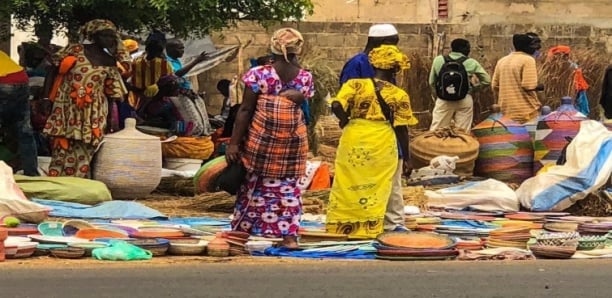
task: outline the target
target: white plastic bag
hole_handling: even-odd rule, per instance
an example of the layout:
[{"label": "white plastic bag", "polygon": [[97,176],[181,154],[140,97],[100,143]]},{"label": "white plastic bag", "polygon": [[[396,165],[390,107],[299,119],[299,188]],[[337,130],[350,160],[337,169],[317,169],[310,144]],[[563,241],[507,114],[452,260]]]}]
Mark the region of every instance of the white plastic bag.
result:
[{"label": "white plastic bag", "polygon": [[552,166],[544,173],[528,179],[517,189],[517,195],[521,203],[525,208],[535,211],[562,211],[568,208],[577,201],[583,199],[590,193],[604,186],[612,173],[612,132],[608,131],[601,123],[593,120],[586,120],[581,122],[580,131],[568,146],[566,153],[566,164],[559,166]]},{"label": "white plastic bag", "polygon": [[434,191],[426,190],[425,194],[428,199],[428,205],[431,207],[453,209],[462,209],[469,208],[481,211],[493,212],[495,211],[514,212],[519,210],[519,202],[514,191],[504,183],[493,179],[487,179],[489,180],[468,183],[463,185],[442,189]]},{"label": "white plastic bag", "polygon": [[312,182],[312,181],[317,170],[321,165],[321,161],[307,161],[306,171],[305,176],[301,177],[298,181],[297,185],[302,191],[306,191]]},{"label": "white plastic bag", "polygon": [[36,203],[29,201],[15,181],[12,172],[12,168],[2,161],[0,161],[0,217],[9,215],[16,217],[22,221],[35,223],[39,223],[46,219],[51,209]]}]

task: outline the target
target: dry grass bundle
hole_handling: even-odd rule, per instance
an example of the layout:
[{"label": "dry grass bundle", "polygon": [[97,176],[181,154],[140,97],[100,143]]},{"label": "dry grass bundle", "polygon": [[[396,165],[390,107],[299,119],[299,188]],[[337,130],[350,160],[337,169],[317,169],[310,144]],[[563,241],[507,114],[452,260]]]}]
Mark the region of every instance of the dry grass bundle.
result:
[{"label": "dry grass bundle", "polygon": [[169,196],[154,194],[143,199],[135,200],[140,203],[157,210],[166,215],[172,217],[189,217],[206,216],[222,218],[227,218],[227,213],[232,213],[236,197],[224,192],[219,192],[200,195],[195,197],[191,197]]},{"label": "dry grass bundle", "polygon": [[564,211],[571,213],[572,215],[579,216],[604,217],[612,215],[612,198],[607,197],[603,192],[598,193],[592,193],[588,195],[585,199],[578,201],[572,206]]},{"label": "dry grass bundle", "polygon": [[399,87],[407,91],[411,100],[411,105],[414,115],[420,121],[416,128],[428,128],[431,123],[431,112],[435,104],[435,100],[432,96],[432,92],[428,82],[429,74],[433,58],[417,52],[409,53],[409,58],[411,62],[411,68],[408,70],[401,73],[398,78],[397,82]]},{"label": "dry grass bundle", "polygon": [[161,181],[159,185],[153,193],[173,196],[195,196],[195,189],[194,185],[193,178],[177,177],[162,177]]},{"label": "dry grass bundle", "polygon": [[311,114],[311,120],[308,128],[309,132],[309,145],[312,153],[316,153],[318,149],[320,136],[318,134],[320,130],[317,129],[320,117],[328,113],[328,106],[326,100],[328,95],[333,96],[338,87],[338,74],[330,67],[325,55],[323,55],[320,49],[316,48],[310,50],[304,51],[305,55],[301,59],[302,66],[310,71],[313,75],[316,93],[311,100],[310,112]]},{"label": "dry grass bundle", "polygon": [[329,163],[333,165],[335,161],[336,152],[337,148],[332,146],[324,145],[320,145],[318,150],[316,159],[324,161]]},{"label": "dry grass bundle", "polygon": [[544,62],[538,65],[539,80],[545,87],[544,95],[541,99],[544,105],[549,105],[554,109],[558,107],[560,103],[560,99],[565,96],[575,97],[576,93],[573,82],[574,74],[574,68],[571,63],[574,62],[582,69],[584,76],[590,87],[587,92],[591,111],[590,118],[597,118],[598,102],[601,95],[602,81],[605,70],[608,67],[611,56],[600,49],[575,49],[569,56],[559,55],[544,58]]},{"label": "dry grass bundle", "polygon": [[422,212],[428,210],[428,205],[427,207],[428,200],[425,194],[425,188],[422,186],[417,186],[413,187],[403,187],[402,190],[404,204],[407,205],[419,207]]},{"label": "dry grass bundle", "polygon": [[[220,218],[227,218],[228,214],[233,213],[236,197],[225,192],[218,192],[202,194],[194,197],[172,196],[157,194],[153,194],[145,198],[134,200],[148,207],[155,209],[170,217],[199,217],[204,216]],[[307,191],[302,194],[304,210],[314,214],[324,214],[326,210],[325,206],[329,196],[329,189],[324,190],[312,191]]]},{"label": "dry grass bundle", "polygon": [[330,146],[337,147],[342,133],[342,131],[339,126],[339,120],[334,116],[330,115],[328,116],[324,116],[320,118],[318,126],[320,127],[319,134],[319,141],[320,145],[326,145]]}]

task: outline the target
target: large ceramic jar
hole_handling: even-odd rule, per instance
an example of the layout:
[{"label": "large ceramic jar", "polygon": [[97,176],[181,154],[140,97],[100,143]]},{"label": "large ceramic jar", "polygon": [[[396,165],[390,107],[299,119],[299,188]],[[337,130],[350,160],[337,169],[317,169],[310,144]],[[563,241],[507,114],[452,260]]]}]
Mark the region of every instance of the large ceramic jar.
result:
[{"label": "large ceramic jar", "polygon": [[114,199],[132,199],[148,195],[158,186],[161,180],[162,158],[160,138],[139,132],[136,128],[136,119],[128,118],[125,122],[125,129],[105,136],[101,147],[97,154],[93,170],[93,178],[106,184]]}]

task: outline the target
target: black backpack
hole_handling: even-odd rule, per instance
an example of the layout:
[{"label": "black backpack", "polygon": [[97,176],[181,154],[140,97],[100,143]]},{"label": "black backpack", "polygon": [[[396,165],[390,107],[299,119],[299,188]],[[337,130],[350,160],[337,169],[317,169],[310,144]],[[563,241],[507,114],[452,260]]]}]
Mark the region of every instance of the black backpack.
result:
[{"label": "black backpack", "polygon": [[456,101],[464,99],[468,95],[470,83],[467,71],[463,63],[469,58],[465,57],[462,57],[457,60],[453,60],[448,56],[443,56],[444,62],[439,72],[435,86],[437,97],[444,100],[451,101]]}]

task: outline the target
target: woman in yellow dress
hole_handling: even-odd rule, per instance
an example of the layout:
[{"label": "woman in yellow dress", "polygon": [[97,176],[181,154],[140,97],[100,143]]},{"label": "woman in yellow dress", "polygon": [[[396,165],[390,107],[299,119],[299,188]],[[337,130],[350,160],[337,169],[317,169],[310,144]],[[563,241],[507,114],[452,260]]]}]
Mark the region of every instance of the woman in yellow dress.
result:
[{"label": "woman in yellow dress", "polygon": [[335,98],[331,99],[332,110],[339,119],[343,130],[335,160],[335,176],[330,195],[328,208],[326,230],[331,233],[347,234],[355,238],[374,238],[383,231],[384,217],[392,186],[392,181],[400,155],[404,162],[404,173],[412,171],[408,146],[408,126],[417,124],[418,120],[413,116],[408,93],[391,83],[397,72],[410,67],[409,59],[396,46],[384,45],[369,52],[369,59],[375,70],[375,79],[353,79],[346,82]]}]

